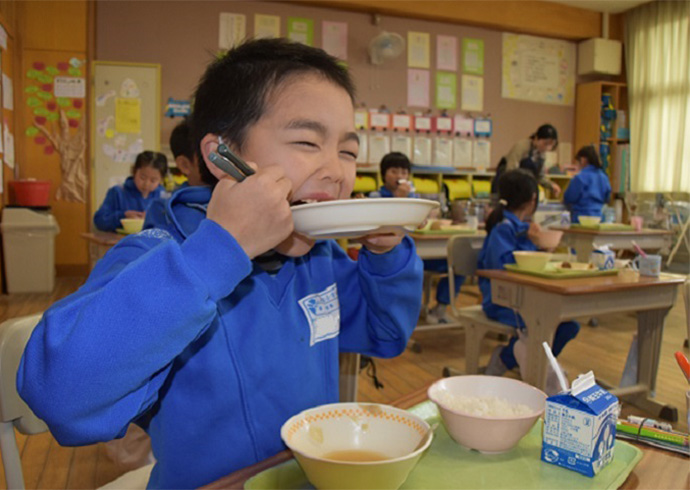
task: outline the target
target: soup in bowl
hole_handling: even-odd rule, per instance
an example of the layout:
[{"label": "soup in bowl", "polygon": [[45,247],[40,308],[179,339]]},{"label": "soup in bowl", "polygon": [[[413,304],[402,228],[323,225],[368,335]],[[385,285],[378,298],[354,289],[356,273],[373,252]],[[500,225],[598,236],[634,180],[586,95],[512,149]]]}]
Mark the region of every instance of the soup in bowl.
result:
[{"label": "soup in bowl", "polygon": [[281,436],[286,445],[291,449],[310,482],[318,489],[398,489],[403,483],[431,442],[434,435],[428,423],[423,419],[409,412],[386,405],[362,403],[337,403],[317,407],[304,411],[290,418],[281,428]]}]

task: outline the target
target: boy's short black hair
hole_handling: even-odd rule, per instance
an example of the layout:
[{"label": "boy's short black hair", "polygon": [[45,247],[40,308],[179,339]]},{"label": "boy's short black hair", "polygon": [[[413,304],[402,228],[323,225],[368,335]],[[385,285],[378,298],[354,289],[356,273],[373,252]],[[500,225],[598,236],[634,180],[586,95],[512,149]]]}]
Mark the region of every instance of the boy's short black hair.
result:
[{"label": "boy's short black hair", "polygon": [[392,168],[401,168],[406,170],[409,172],[411,169],[411,163],[408,157],[404,154],[400,152],[392,152],[385,155],[382,159],[380,163],[380,169],[381,177],[384,178],[388,170]]},{"label": "boy's short black hair", "polygon": [[173,130],[170,136],[170,148],[172,153],[175,158],[179,156],[184,156],[191,160],[193,160],[194,153],[189,123],[187,119],[183,119]]},{"label": "boy's short black hair", "polygon": [[167,158],[163,153],[146,150],[140,153],[136,156],[135,162],[132,168],[132,175],[139,169],[147,167],[152,167],[159,171],[163,180],[168,172],[167,163]]},{"label": "boy's short black hair", "polygon": [[[235,47],[209,65],[199,83],[194,98],[194,106],[191,122],[193,144],[199,157],[200,171],[203,181],[213,186],[217,180],[206,167],[200,153],[200,142],[206,134],[217,134],[240,151],[245,140],[248,128],[257,122],[265,112],[268,99],[277,87],[294,75],[310,73],[319,75],[344,89],[354,102],[355,92],[354,84],[346,68],[342,66],[336,58],[319,49],[280,38],[268,38],[248,41]],[[304,100],[303,104],[310,104],[310,100]]]}]

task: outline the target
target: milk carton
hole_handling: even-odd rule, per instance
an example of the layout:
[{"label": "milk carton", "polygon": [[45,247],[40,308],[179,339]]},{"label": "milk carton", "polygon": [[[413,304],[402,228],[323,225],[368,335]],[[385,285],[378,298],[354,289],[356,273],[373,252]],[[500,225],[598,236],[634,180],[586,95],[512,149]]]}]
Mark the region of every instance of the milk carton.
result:
[{"label": "milk carton", "polygon": [[591,263],[599,270],[609,270],[615,268],[615,253],[609,249],[609,245],[603,245],[596,248],[592,252],[590,258]]},{"label": "milk carton", "polygon": [[592,371],[579,376],[573,383],[571,390],[549,397],[546,402],[541,459],[546,462],[576,471],[590,477],[594,476],[613,459],[618,405],[617,398],[596,384]]}]

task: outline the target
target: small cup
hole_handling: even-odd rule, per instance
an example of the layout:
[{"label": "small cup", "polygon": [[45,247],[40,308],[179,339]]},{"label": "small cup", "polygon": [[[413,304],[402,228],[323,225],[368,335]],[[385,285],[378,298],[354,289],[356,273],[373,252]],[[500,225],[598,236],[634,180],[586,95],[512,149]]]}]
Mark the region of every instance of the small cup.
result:
[{"label": "small cup", "polygon": [[647,255],[646,257],[640,256],[633,260],[633,264],[635,265],[641,276],[659,277],[661,269],[661,255]]},{"label": "small cup", "polygon": [[630,223],[633,227],[635,231],[641,231],[643,227],[644,219],[642,216],[631,216],[630,219]]},{"label": "small cup", "polygon": [[478,228],[478,217],[473,215],[469,215],[471,216],[467,216],[467,224],[470,229],[477,230]]}]

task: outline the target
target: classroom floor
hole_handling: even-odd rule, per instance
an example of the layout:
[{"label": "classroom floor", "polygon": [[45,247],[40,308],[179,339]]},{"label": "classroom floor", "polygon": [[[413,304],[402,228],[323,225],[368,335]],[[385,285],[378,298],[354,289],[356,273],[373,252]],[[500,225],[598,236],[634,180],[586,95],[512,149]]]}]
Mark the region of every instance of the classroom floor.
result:
[{"label": "classroom floor", "polygon": [[[415,333],[412,337],[420,344],[421,352],[417,353],[409,349],[396,359],[376,359],[377,376],[385,388],[377,390],[365,371],[359,375],[359,400],[386,403],[390,403],[413,390],[427,386],[440,377],[444,365],[464,370],[464,335],[460,329],[445,329]],[[62,447],[47,433],[34,436],[17,435],[27,489],[93,489],[111,481],[124,472],[108,458],[103,444],[74,448]],[[620,379],[632,336],[636,327],[634,314],[617,314],[601,317],[599,327],[591,328],[583,319],[580,335],[565,348],[559,359],[568,372],[571,379],[579,373],[592,369],[598,377],[617,383]],[[673,358],[673,353],[678,350],[690,352],[682,346],[687,334],[683,301],[680,295],[666,322],[657,385],[657,398],[678,407],[680,422],[675,426],[687,432],[685,420],[685,396],[688,386]],[[32,294],[0,295],[0,321],[45,310],[53,302],[76,290],[83,281],[83,277],[59,277],[53,294]],[[484,342],[481,363],[485,364],[497,341],[489,339]],[[476,297],[461,293],[458,305],[466,305],[476,303]],[[0,490],[5,488],[4,471],[0,465]],[[633,413],[639,414],[634,407],[624,407],[624,414]],[[463,291],[476,291],[476,286],[467,286]],[[517,372],[506,375],[518,377]]]}]

